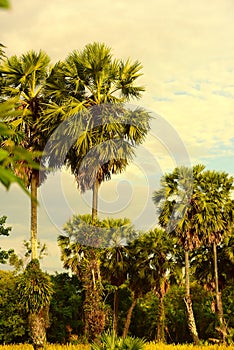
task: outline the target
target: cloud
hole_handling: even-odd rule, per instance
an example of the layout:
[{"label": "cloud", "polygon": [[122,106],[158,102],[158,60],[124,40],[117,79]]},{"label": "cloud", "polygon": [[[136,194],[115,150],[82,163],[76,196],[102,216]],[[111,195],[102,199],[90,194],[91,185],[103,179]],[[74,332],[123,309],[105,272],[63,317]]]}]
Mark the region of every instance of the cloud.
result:
[{"label": "cloud", "polygon": [[172,99],[167,97],[163,97],[155,96],[153,97],[155,101],[160,102],[168,102],[172,101]]},{"label": "cloud", "polygon": [[233,99],[234,98],[234,94],[231,94],[230,92],[222,90],[217,90],[212,92],[215,93],[213,94],[220,96]]},{"label": "cloud", "polygon": [[[128,215],[140,225],[140,219],[145,224],[154,217],[154,207],[147,207],[151,189],[157,186],[161,174],[172,169],[179,162],[187,158],[192,164],[204,162],[210,167],[234,172],[233,163],[234,97],[234,24],[234,4],[232,0],[194,1],[180,0],[147,0],[143,2],[139,0],[117,0],[113,2],[106,0],[84,2],[59,0],[33,0],[12,0],[12,10],[0,12],[0,42],[7,46],[6,55],[21,54],[30,49],[38,50],[43,49],[49,54],[53,62],[65,58],[73,49],[82,49],[88,42],[101,41],[113,48],[113,56],[125,59],[139,60],[143,65],[143,75],[139,82],[147,88],[141,99],[132,103],[145,107],[155,115],[163,117],[175,132],[165,132],[155,119],[152,123],[151,133],[141,147],[136,149],[136,157],[131,167],[125,172],[104,185],[101,190],[101,204],[104,216],[107,208],[117,208],[115,215]],[[54,177],[50,177],[40,195],[46,195],[46,203],[41,200],[39,215],[40,234],[49,246],[50,254],[45,262],[46,266],[61,266],[57,249],[56,237],[61,231],[62,225],[74,213],[85,213],[90,212],[91,193],[80,196],[72,176],[67,173],[62,173],[57,182]],[[29,237],[30,207],[29,198],[14,186],[10,191],[1,193],[1,213],[6,214],[13,227],[12,235],[5,240],[10,244],[21,245],[21,239]],[[148,214],[141,216],[144,208],[148,209]],[[120,212],[121,204],[125,209]]]},{"label": "cloud", "polygon": [[194,95],[186,91],[175,91],[174,94],[175,95],[181,96],[179,95],[184,96],[192,96]]}]

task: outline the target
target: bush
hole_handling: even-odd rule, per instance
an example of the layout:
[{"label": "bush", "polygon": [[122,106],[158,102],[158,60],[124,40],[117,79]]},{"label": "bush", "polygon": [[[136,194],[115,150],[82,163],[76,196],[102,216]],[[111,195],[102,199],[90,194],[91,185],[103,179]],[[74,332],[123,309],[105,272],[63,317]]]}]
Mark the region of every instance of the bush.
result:
[{"label": "bush", "polygon": [[91,344],[91,350],[142,350],[144,347],[145,343],[144,339],[137,338],[128,336],[127,338],[118,337],[114,334],[116,333],[104,333],[100,338],[100,339],[95,342]]}]

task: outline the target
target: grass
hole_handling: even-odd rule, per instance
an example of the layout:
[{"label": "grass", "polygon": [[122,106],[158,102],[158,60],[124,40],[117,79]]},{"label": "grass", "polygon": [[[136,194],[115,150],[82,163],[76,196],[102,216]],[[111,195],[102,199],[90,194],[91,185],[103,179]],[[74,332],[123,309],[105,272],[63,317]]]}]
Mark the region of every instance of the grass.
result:
[{"label": "grass", "polygon": [[[146,343],[144,347],[144,350],[234,350],[234,345],[227,346],[223,345],[208,345],[194,346],[189,344],[187,345],[169,345],[151,342],[150,343]],[[46,346],[46,350],[90,350],[90,346],[88,345],[81,345],[83,344],[75,345],[64,345],[54,344],[50,344]],[[21,344],[17,345],[0,345],[0,350],[33,350],[33,346],[26,344]]]}]

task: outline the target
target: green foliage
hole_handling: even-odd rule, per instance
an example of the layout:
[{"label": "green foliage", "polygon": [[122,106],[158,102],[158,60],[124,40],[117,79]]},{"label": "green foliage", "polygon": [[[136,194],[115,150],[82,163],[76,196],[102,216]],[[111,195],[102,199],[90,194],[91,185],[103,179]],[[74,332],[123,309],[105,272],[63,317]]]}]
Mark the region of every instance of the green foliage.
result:
[{"label": "green foliage", "polygon": [[10,2],[7,0],[0,0],[0,8],[2,8],[9,9],[10,7]]},{"label": "green foliage", "polygon": [[2,216],[1,218],[0,216],[0,235],[2,235],[9,236],[9,232],[10,232],[12,228],[10,227],[5,227],[4,228],[7,217],[6,216]]},{"label": "green foliage", "polygon": [[35,259],[30,262],[27,266],[24,272],[20,277],[17,289],[19,293],[21,300],[22,305],[28,313],[35,312],[39,312],[43,308],[49,305],[53,291],[51,282],[50,277],[41,270],[39,265],[39,261]]},{"label": "green foliage", "polygon": [[[50,167],[62,167],[61,158],[65,160],[66,165],[71,168],[81,191],[92,189],[96,179],[99,184],[105,180],[110,180],[112,174],[122,173],[134,155],[134,147],[143,141],[149,129],[149,114],[141,108],[134,111],[128,110],[122,104],[132,98],[139,98],[144,90],[142,86],[137,86],[137,79],[141,74],[142,65],[137,61],[133,62],[114,59],[110,48],[102,43],[95,42],[85,46],[82,51],[74,50],[64,61],[55,65],[47,81],[46,92],[50,99],[44,120],[49,129],[52,119],[58,124],[72,116],[76,116],[73,123],[67,123],[63,133],[67,136],[65,140],[59,134],[56,143],[56,147],[52,145],[48,153]],[[70,141],[74,137],[74,145],[71,149],[66,147],[66,142]]]},{"label": "green foliage", "polygon": [[16,288],[17,284],[17,278],[13,272],[5,271],[0,271],[0,343],[5,343],[7,344],[15,342],[24,342],[27,338],[27,325],[26,318],[22,310],[19,297],[18,292]]},{"label": "green foliage", "polygon": [[82,334],[83,325],[82,316],[82,306],[84,297],[81,284],[75,275],[71,277],[66,273],[61,273],[55,275],[51,277],[54,292],[51,300],[50,309],[50,325],[47,334],[48,341],[51,343],[66,343],[72,340],[75,336]]},{"label": "green foliage", "polygon": [[145,343],[144,339],[137,338],[128,336],[129,337],[124,338],[120,337],[117,337],[115,333],[103,333],[98,341],[91,344],[91,350],[143,350]]},{"label": "green foliage", "polygon": [[[9,257],[9,265],[14,267],[16,273],[17,272],[18,272],[25,268],[25,267],[30,260],[31,256],[31,242],[26,240],[24,240],[23,243],[23,247],[25,251],[24,256],[25,257],[21,257],[15,253],[12,253]],[[43,257],[47,255],[47,247],[45,243],[43,244],[42,245],[40,241],[38,241],[38,246],[39,254],[38,259],[42,261]]]},{"label": "green foliage", "polygon": [[[43,150],[47,141],[45,130],[41,130],[40,118],[43,110],[43,102],[45,98],[43,92],[43,88],[46,78],[49,73],[49,57],[44,52],[40,51],[37,53],[32,50],[18,57],[14,56],[4,59],[1,64],[0,69],[2,80],[2,88],[1,94],[4,100],[0,107],[1,109],[1,121],[6,122],[8,127],[15,132],[9,138],[14,141],[12,154],[19,153],[17,161],[10,165],[18,177],[23,178],[24,184],[29,187],[32,169],[39,169],[39,162],[41,153]],[[21,173],[17,174],[20,167]],[[15,164],[19,166],[15,168]]]},{"label": "green foliage", "polygon": [[[24,170],[26,167],[31,168],[38,169],[39,165],[34,161],[35,153],[34,154],[25,150],[23,147],[17,146],[13,140],[14,139],[18,138],[19,134],[16,133],[12,127],[9,127],[5,122],[0,122],[0,142],[1,146],[0,153],[0,183],[8,190],[13,183],[17,184],[22,188],[25,193],[30,194],[26,189],[24,182]],[[0,104],[0,116],[5,115],[10,111],[14,114],[16,112],[12,112],[13,108],[17,105],[15,100],[9,100]]]},{"label": "green foliage", "polygon": [[[6,216],[2,216],[1,218],[0,216],[0,235],[9,236],[9,232],[11,231],[11,227],[5,227],[6,218],[7,218]],[[12,255],[14,251],[13,249],[7,250],[9,251],[3,250],[0,246],[0,264],[5,264],[11,255]]]}]

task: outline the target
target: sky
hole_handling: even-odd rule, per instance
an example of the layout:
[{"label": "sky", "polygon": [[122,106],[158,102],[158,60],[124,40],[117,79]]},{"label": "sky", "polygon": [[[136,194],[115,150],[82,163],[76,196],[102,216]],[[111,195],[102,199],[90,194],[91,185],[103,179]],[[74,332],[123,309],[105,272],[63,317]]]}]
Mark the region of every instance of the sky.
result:
[{"label": "sky", "polygon": [[[103,42],[112,49],[112,53],[115,58],[138,60],[143,66],[140,82],[146,89],[139,101],[130,101],[133,107],[139,106],[148,110],[152,117],[150,132],[145,141],[135,152],[136,156],[126,172],[113,178],[101,187],[99,205],[101,217],[129,217],[138,229],[147,230],[154,227],[156,223],[155,209],[152,202],[152,192],[158,188],[160,177],[178,165],[191,165],[202,163],[209,169],[220,170],[234,176],[233,158],[234,154],[234,8],[233,0],[215,0],[211,1],[197,0],[131,0],[125,1],[91,0],[87,2],[75,0],[11,0],[11,10],[0,10],[0,42],[6,46],[6,56],[20,55],[32,49],[36,51],[43,50],[50,56],[52,63],[62,60],[73,50],[82,50],[86,44],[94,42]],[[91,193],[80,194],[70,172],[63,171],[49,177],[39,191],[39,239],[48,246],[48,256],[43,259],[42,266],[47,272],[62,271],[62,265],[56,241],[64,224],[74,214],[90,213]],[[30,237],[30,200],[16,185],[8,192],[1,188],[0,215],[8,216],[7,223],[13,228],[9,238],[1,238],[1,247],[8,248],[13,247],[18,254],[23,255],[22,241]]]}]

